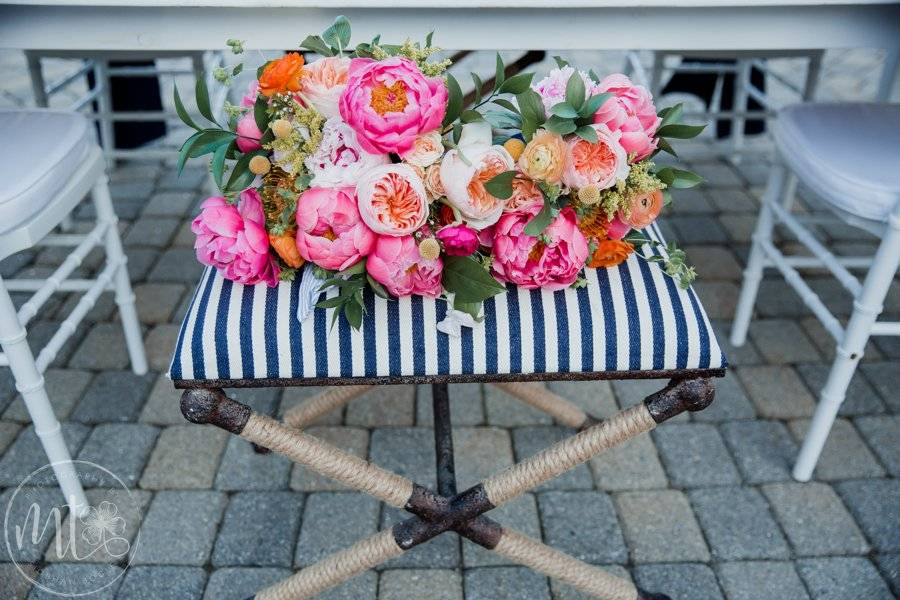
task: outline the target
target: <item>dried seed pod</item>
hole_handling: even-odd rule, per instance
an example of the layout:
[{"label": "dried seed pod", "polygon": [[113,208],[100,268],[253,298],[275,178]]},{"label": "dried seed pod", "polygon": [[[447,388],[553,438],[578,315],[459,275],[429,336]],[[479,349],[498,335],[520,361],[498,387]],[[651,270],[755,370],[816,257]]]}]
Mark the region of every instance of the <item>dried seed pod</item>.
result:
[{"label": "dried seed pod", "polygon": [[252,173],[256,175],[265,175],[271,168],[271,164],[267,157],[259,155],[252,157],[249,163],[249,168]]}]

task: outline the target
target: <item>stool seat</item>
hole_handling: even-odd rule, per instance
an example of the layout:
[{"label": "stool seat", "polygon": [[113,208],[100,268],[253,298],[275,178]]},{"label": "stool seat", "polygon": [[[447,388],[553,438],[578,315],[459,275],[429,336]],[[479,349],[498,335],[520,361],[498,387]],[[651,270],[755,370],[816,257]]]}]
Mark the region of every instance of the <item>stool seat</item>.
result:
[{"label": "stool seat", "polygon": [[[587,285],[553,292],[509,287],[508,291],[486,301],[484,322],[454,338],[435,329],[447,312],[447,302],[416,296],[387,301],[367,292],[365,300],[367,310],[361,330],[355,332],[342,317],[331,327],[332,309],[317,309],[301,323],[296,317],[299,281],[281,283],[276,287],[240,285],[224,279],[214,268],[206,269],[181,328],[169,374],[175,383],[203,381],[229,386],[326,384],[351,378],[397,383],[440,377],[450,381],[542,378],[567,373],[573,378],[667,377],[680,370],[720,370],[727,365],[707,317],[694,291],[680,289],[661,267],[632,255],[625,263],[611,269],[587,269]],[[647,231],[652,237],[662,240],[654,225]]]},{"label": "stool seat", "polygon": [[841,214],[848,214],[866,220],[883,223],[900,200],[900,169],[896,158],[900,155],[900,105],[860,104],[801,104],[786,108],[779,113],[775,129],[775,141],[782,158],[801,180]]},{"label": "stool seat", "polygon": [[47,110],[32,109],[28,110],[0,110],[0,127],[5,139],[16,142],[0,145],[0,233],[15,229],[51,202],[56,194],[66,186],[75,172],[81,167],[93,146],[91,131],[85,118],[81,114]]}]

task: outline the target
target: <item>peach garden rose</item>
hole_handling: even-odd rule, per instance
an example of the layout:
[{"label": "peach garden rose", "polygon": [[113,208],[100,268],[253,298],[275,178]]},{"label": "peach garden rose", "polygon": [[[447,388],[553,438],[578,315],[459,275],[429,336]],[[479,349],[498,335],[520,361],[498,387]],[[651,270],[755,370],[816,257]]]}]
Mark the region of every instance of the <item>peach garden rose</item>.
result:
[{"label": "peach garden rose", "polygon": [[618,180],[627,178],[629,171],[626,152],[619,142],[621,134],[612,132],[603,124],[593,124],[599,141],[593,143],[576,136],[572,137],[567,144],[565,167],[562,178],[563,183],[571,188],[577,189],[591,185],[601,190],[614,186]]},{"label": "peach garden rose", "polygon": [[422,168],[426,168],[439,160],[442,156],[444,152],[444,148],[441,134],[439,130],[436,130],[417,136],[411,149],[401,154],[401,158],[406,162]]},{"label": "peach garden rose", "polygon": [[428,214],[428,201],[423,181],[411,166],[403,164],[389,164],[373,168],[362,175],[356,187],[361,218],[372,230],[381,235],[396,236],[410,235],[425,224]]},{"label": "peach garden rose", "polygon": [[335,118],[340,116],[338,102],[346,87],[351,59],[344,57],[325,57],[306,66],[303,70],[300,80],[303,97],[308,100],[317,111],[327,118]]}]

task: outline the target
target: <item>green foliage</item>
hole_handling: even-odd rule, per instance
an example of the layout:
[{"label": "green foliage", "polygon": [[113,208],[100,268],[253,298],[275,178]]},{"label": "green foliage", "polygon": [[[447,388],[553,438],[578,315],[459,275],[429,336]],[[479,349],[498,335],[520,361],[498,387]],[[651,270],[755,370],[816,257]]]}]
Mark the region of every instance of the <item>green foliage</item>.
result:
[{"label": "green foliage", "polygon": [[446,73],[446,83],[448,90],[448,103],[442,125],[446,127],[454,122],[460,115],[463,109],[464,97],[458,82],[452,74]]},{"label": "green foliage", "polygon": [[337,48],[338,54],[342,54],[344,50],[349,46],[351,35],[351,27],[348,19],[344,15],[339,15],[335,20],[333,24],[323,32],[321,37],[324,42],[328,44],[333,48]]},{"label": "green foliage", "polygon": [[[677,247],[673,241],[664,246],[664,253],[654,254],[648,257],[644,256],[641,252],[636,252],[637,256],[649,262],[661,263],[665,274],[674,279],[682,289],[688,289],[697,276],[694,267],[688,265],[686,253]],[[624,239],[637,248],[647,244],[657,248],[662,247],[661,243],[651,239],[639,230],[631,230]]]},{"label": "green foliage", "polygon": [[[332,328],[340,315],[344,316],[351,327],[358,330],[362,324],[362,318],[366,312],[363,299],[363,291],[366,286],[375,283],[365,272],[365,259],[339,273],[329,272],[329,275],[322,284],[321,291],[337,288],[338,295],[318,302],[316,306],[320,308],[333,308]],[[374,286],[371,287],[378,293]]]},{"label": "green foliage", "polygon": [[513,169],[499,174],[487,181],[484,185],[486,191],[496,198],[505,200],[511,197],[513,192],[512,182],[517,174]]},{"label": "green foliage", "polygon": [[444,264],[442,278],[443,287],[450,293],[454,293],[456,301],[466,304],[481,303],[486,299],[504,291],[505,287],[494,279],[481,263],[476,259],[470,256],[465,257],[457,256],[443,256]]},{"label": "green foliage", "polygon": [[665,183],[668,187],[682,189],[695,187],[704,181],[702,177],[690,171],[678,169],[671,167],[665,167],[655,172],[655,176]]}]

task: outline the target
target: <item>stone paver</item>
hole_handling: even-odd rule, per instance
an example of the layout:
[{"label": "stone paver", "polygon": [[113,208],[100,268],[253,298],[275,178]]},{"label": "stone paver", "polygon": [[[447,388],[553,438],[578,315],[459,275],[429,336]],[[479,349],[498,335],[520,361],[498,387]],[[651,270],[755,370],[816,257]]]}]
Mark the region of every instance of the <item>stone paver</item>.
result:
[{"label": "stone paver", "polygon": [[[505,430],[491,427],[477,428],[460,427],[454,429],[453,438],[456,457],[456,473],[459,489],[463,490],[480,482],[490,476],[513,464],[513,454],[512,445],[509,433]],[[433,441],[425,452],[433,462]]]},{"label": "stone paver", "polygon": [[626,540],[630,550],[631,559],[636,562],[710,561],[710,555],[699,526],[692,512],[686,496],[681,492],[673,490],[630,492],[618,494],[615,499]]},{"label": "stone paver", "polygon": [[818,556],[840,554],[863,554],[869,551],[869,545],[853,519],[831,487],[820,483],[801,483],[769,484],[762,487],[775,515],[787,536],[796,554],[800,556]]},{"label": "stone paver", "polygon": [[787,419],[811,416],[815,405],[813,397],[793,368],[774,366],[750,366],[737,369],[739,377],[755,405],[760,416],[764,418]]},{"label": "stone paver", "polygon": [[[73,408],[84,392],[93,376],[90,372],[71,369],[48,369],[44,374],[46,390],[55,414],[59,420],[68,418]],[[3,414],[3,419],[22,422],[28,422],[32,420],[20,395],[8,407]]]},{"label": "stone paver", "polygon": [[258,591],[285,578],[291,574],[290,569],[278,568],[222,568],[213,572],[209,579],[204,596],[204,600],[244,600],[252,596]]},{"label": "stone paver", "polygon": [[199,489],[212,487],[220,457],[224,448],[228,433],[211,426],[191,425],[169,427],[163,430],[141,478],[140,486],[147,489]]},{"label": "stone paver", "polygon": [[136,566],[128,569],[118,591],[118,598],[136,600],[199,600],[203,594],[207,579],[207,574],[201,567],[180,567],[170,566],[148,567]]},{"label": "stone paver", "polygon": [[141,322],[149,324],[156,324],[168,322],[186,292],[187,287],[181,284],[149,283],[135,286],[134,291],[136,298],[136,307]]},{"label": "stone paver", "polygon": [[70,366],[77,368],[87,368],[101,370],[118,370],[127,368],[129,364],[129,358],[121,325],[114,323],[99,323],[92,328],[69,362]]},{"label": "stone paver", "polygon": [[862,558],[848,557],[829,557],[815,559],[799,560],[797,564],[799,573],[806,583],[815,600],[890,600],[892,595],[887,585],[871,562]]},{"label": "stone paver", "polygon": [[[715,380],[715,400],[711,405],[702,411],[692,413],[691,417],[694,421],[709,422],[720,422],[729,420],[752,419],[756,416],[754,408],[742,386],[736,377],[733,371],[729,371],[726,376]],[[731,355],[726,352],[726,356],[731,360]]]},{"label": "stone paver", "polygon": [[287,487],[291,469],[291,461],[285,457],[274,453],[264,454],[258,453],[251,443],[233,436],[228,439],[215,480],[215,488],[225,491],[258,490],[281,490]]},{"label": "stone paver", "polygon": [[880,570],[882,575],[889,584],[895,595],[900,595],[900,554],[885,554],[876,556],[876,562]]},{"label": "stone paver", "polygon": [[22,426],[16,423],[5,421],[0,421],[0,453],[4,452],[13,442],[22,428]]},{"label": "stone paver", "polygon": [[144,339],[145,348],[148,362],[151,368],[159,372],[166,372],[171,364],[172,356],[180,329],[180,325],[170,324],[162,324],[154,327],[147,333]]},{"label": "stone paver", "polygon": [[[490,517],[505,526],[511,527],[529,536],[537,538],[541,538],[541,528],[536,497],[529,492],[518,498],[497,508],[490,511]],[[516,564],[499,555],[467,540],[462,540],[463,558],[466,567],[472,567],[506,565]]]},{"label": "stone paver", "polygon": [[900,415],[880,417],[861,417],[855,420],[855,425],[890,474],[895,477],[900,477],[900,444],[895,443],[900,437]]},{"label": "stone paver", "polygon": [[710,424],[665,424],[653,431],[653,436],[671,482],[678,487],[691,487],[735,484],[740,482],[740,477],[724,443],[715,426]]},{"label": "stone paver", "polygon": [[786,426],[782,422],[757,420],[726,423],[721,426],[723,437],[730,448],[743,477],[747,483],[754,484],[789,480],[791,468],[797,452],[797,448]]},{"label": "stone paver", "polygon": [[[311,397],[327,389],[315,386],[303,387],[291,387],[283,390],[281,402],[278,415],[282,417],[285,412],[307,400]],[[327,413],[312,423],[310,425],[341,425],[343,421],[343,414],[344,410],[343,407]]]},{"label": "stone paver", "polygon": [[713,571],[707,565],[692,563],[674,563],[676,564],[640,565],[635,569],[634,574],[637,585],[650,592],[663,593],[675,600],[724,600]]},{"label": "stone paver", "polygon": [[730,562],[721,564],[717,569],[720,582],[728,600],[769,600],[777,598],[796,600],[809,600],[809,596],[793,565],[788,562],[758,561]]},{"label": "stone paver", "polygon": [[464,578],[465,590],[465,596],[467,600],[520,600],[526,598],[530,600],[550,600],[549,586],[546,578],[529,569],[517,567],[505,567],[503,568],[479,568],[466,571]]},{"label": "stone paver", "polygon": [[628,560],[628,552],[617,520],[615,508],[609,496],[601,492],[547,492],[537,495],[543,527],[543,532],[546,543],[583,561],[596,564],[623,563]]},{"label": "stone paver", "polygon": [[302,494],[284,491],[280,492],[244,492],[233,495],[226,510],[211,559],[213,566],[257,566],[288,567],[292,565],[294,545],[299,528],[303,501]]},{"label": "stone paver", "polygon": [[353,400],[347,405],[345,420],[347,425],[370,427],[393,426],[413,426],[415,419],[415,386],[378,386],[360,397]]},{"label": "stone paver", "polygon": [[[485,421],[484,401],[481,384],[455,384],[450,390],[450,405],[451,421],[454,426],[472,426],[483,425]],[[416,420],[418,426],[433,427],[432,390],[432,385],[417,385],[416,398],[417,413]]]},{"label": "stone paver", "polygon": [[[886,473],[851,423],[844,419],[835,419],[815,470],[817,480],[830,481],[863,477],[880,477]],[[799,445],[805,436],[809,425],[808,420],[791,421],[789,426]]]},{"label": "stone paver", "polygon": [[[851,416],[880,413],[884,412],[884,405],[878,395],[862,374],[857,372],[851,380],[845,399],[840,408],[839,414],[843,416]],[[806,364],[797,366],[797,371],[812,392],[817,396],[824,387],[831,368],[830,364]]]},{"label": "stone paver", "polygon": [[[436,487],[434,459],[433,454],[434,436],[432,430],[421,428],[383,428],[372,431],[369,452],[369,459],[379,466],[402,475],[428,487]],[[459,457],[457,453],[457,477],[459,473]]]},{"label": "stone paver", "polygon": [[556,381],[547,383],[548,388],[553,392],[560,395],[580,407],[587,413],[597,418],[608,418],[614,415],[618,410],[613,390],[609,381]]},{"label": "stone paver", "polygon": [[900,479],[865,479],[844,482],[836,485],[838,492],[875,549],[882,552],[900,552]]},{"label": "stone paver", "polygon": [[484,389],[487,420],[490,425],[502,427],[514,427],[532,425],[549,425],[553,423],[553,419],[547,414],[521,402],[495,386],[486,385]]},{"label": "stone paver", "polygon": [[308,495],[302,519],[302,525],[294,559],[294,566],[300,567],[312,564],[330,554],[348,547],[359,540],[376,532],[378,523],[379,503],[374,498],[353,493],[335,492],[323,492]]},{"label": "stone paver", "polygon": [[691,490],[688,494],[695,513],[705,534],[713,557],[720,560],[785,559],[790,558],[790,552],[786,539],[770,513],[766,501],[755,488],[717,487]]},{"label": "stone paver", "polygon": [[81,564],[67,563],[57,563],[48,566],[42,570],[37,581],[39,585],[34,588],[28,596],[29,600],[58,600],[60,591],[70,596],[88,596],[93,600],[113,600],[117,590],[121,584],[122,567],[112,565]]},{"label": "stone paver", "polygon": [[[36,434],[33,426],[29,425],[21,431],[16,439],[0,459],[0,486],[7,487],[14,487],[20,485],[28,478],[28,485],[56,485],[55,480],[48,469],[41,468],[49,465],[49,461]],[[78,423],[63,423],[62,428],[62,433],[71,454],[76,454],[89,433],[90,429]],[[40,473],[34,473],[41,469]]]},{"label": "stone paver", "polygon": [[25,600],[32,585],[29,579],[33,580],[37,578],[37,574],[33,566],[27,564],[17,565],[13,563],[0,563],[0,580],[3,584],[4,592],[9,600]]},{"label": "stone paver", "polygon": [[651,436],[641,435],[609,450],[590,460],[590,466],[598,488],[607,491],[617,491],[662,488],[667,486],[668,481]]},{"label": "stone paver", "polygon": [[900,413],[900,395],[897,391],[900,387],[900,369],[897,369],[897,364],[895,360],[894,362],[882,362],[866,364],[861,364],[860,369],[867,379],[878,392],[887,407],[894,413]]},{"label": "stone paver", "polygon": [[140,541],[133,555],[132,564],[159,564],[201,566],[206,563],[212,550],[219,523],[227,502],[226,494],[210,491],[161,491],[156,494],[144,518]]},{"label": "stone paver", "polygon": [[431,600],[462,600],[463,594],[461,577],[456,571],[439,569],[406,569],[402,570],[389,570],[381,574],[379,586],[379,600],[407,600],[411,598],[427,598]]},{"label": "stone paver", "polygon": [[117,487],[116,477],[129,488],[136,484],[147,461],[159,432],[158,428],[148,425],[127,423],[129,424],[101,424],[94,428],[78,455],[79,460],[92,462],[110,471],[113,476],[96,469],[90,475],[90,479],[81,481],[85,486],[106,487]]},{"label": "stone paver", "polygon": [[187,423],[180,410],[180,403],[181,391],[174,389],[171,380],[165,375],[160,375],[154,383],[149,395],[139,417],[140,421],[152,424],[165,425],[182,425]]},{"label": "stone paver", "polygon": [[47,524],[46,531],[41,526],[36,537],[29,535],[23,537],[21,544],[15,537],[11,539],[9,544],[5,543],[0,544],[0,562],[36,563],[42,559],[45,551],[57,538],[56,519],[54,513],[59,513],[59,523],[63,522],[68,511],[63,497],[59,490],[54,488],[23,487],[19,488],[9,488],[0,495],[0,505],[4,512],[4,522],[25,528],[28,532],[36,514],[35,509],[39,510]]},{"label": "stone paver", "polygon": [[753,322],[749,330],[749,336],[754,342],[763,358],[770,364],[786,364],[810,362],[818,361],[819,356],[815,348],[795,320],[781,319],[760,319]]},{"label": "stone paver", "polygon": [[71,415],[72,420],[88,424],[94,424],[108,422],[123,422],[134,421],[139,414],[153,382],[153,378],[150,374],[139,376],[129,371],[102,371],[91,383],[82,399],[76,406]]}]

